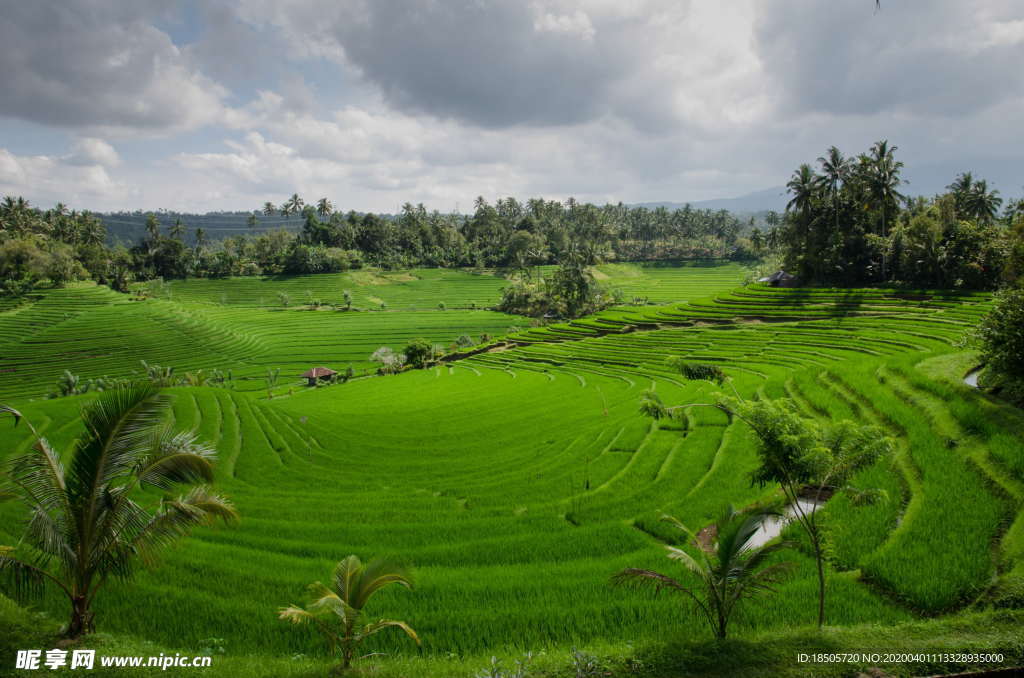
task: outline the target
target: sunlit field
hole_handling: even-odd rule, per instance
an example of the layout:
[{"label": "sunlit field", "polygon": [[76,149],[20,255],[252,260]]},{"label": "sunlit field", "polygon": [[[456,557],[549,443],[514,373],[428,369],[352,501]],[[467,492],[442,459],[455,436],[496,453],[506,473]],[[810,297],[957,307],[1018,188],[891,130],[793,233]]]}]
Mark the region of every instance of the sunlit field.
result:
[{"label": "sunlit field", "polygon": [[[361,286],[341,275],[277,280],[188,281],[171,284],[162,296],[136,302],[94,286],[53,291],[0,315],[0,392],[61,450],[78,431],[77,407],[91,396],[41,400],[63,368],[89,376],[130,374],[141,358],[180,370],[233,369],[236,388],[186,387],[172,388],[175,424],[196,431],[219,451],[217,488],[234,501],[243,519],[237,527],[201,529],[166,553],[160,566],[110,590],[95,604],[99,625],[172,647],[193,648],[215,635],[236,655],[319,654],[321,646],[311,631],[283,626],[274,611],[303,599],[305,588],[346,555],[398,554],[417,569],[416,591],[384,591],[375,601],[375,614],[409,621],[423,639],[423,655],[468,657],[624,641],[701,640],[708,633],[694,611],[676,599],[610,587],[608,578],[623,567],[664,568],[662,511],[698,529],[724,506],[778,505],[778,489],[749,483],[758,459],[751,430],[714,409],[693,409],[683,422],[648,419],[637,412],[641,391],[652,387],[668,403],[710,402],[717,388],[709,382],[685,382],[664,364],[670,354],[720,366],[743,397],[790,397],[809,417],[854,419],[880,426],[896,440],[895,453],[855,476],[855,487],[884,489],[884,501],[857,508],[840,494],[823,509],[829,547],[828,624],[895,623],[964,609],[1024,556],[1024,476],[1019,445],[1024,419],[977,394],[960,380],[971,364],[956,342],[990,305],[985,294],[743,287],[740,267],[602,268],[612,283],[617,273],[638,295],[667,304],[616,308],[582,320],[531,328],[527,320],[482,309],[495,301],[502,280],[490,274],[417,271]],[[423,370],[308,389],[297,375],[312,365],[369,367],[368,355],[381,344],[399,348],[416,336],[443,343],[482,332],[496,337],[495,350]],[[779,554],[798,565],[769,604],[748,606],[734,624],[739,635],[814,624],[816,605],[815,563],[801,550]],[[385,311],[304,310],[303,288],[333,304],[349,284],[359,307],[381,298]],[[382,633],[368,647],[399,656],[417,653],[414,646]],[[5,505],[0,542],[18,539],[17,507]],[[0,439],[5,450],[24,448],[29,439],[5,422]],[[269,367],[288,372],[269,400],[262,375]],[[52,596],[42,607],[62,619],[62,601]],[[283,290],[299,298],[286,308],[274,299]]]}]

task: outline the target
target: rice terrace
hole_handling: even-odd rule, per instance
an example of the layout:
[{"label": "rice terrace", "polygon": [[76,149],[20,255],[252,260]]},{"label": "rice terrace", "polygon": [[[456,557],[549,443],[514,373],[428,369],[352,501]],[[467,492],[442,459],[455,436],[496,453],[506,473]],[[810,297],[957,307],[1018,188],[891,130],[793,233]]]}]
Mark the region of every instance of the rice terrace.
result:
[{"label": "rice terrace", "polygon": [[[584,200],[504,197],[442,211],[404,200],[388,211],[399,190],[442,202],[491,181],[501,163],[453,159],[449,143],[416,151],[440,167],[470,162],[448,191],[413,181],[409,156],[353,174],[323,158],[388,130],[375,152],[412,151],[404,129],[427,145],[472,123],[472,157],[506,133],[528,146],[559,124],[585,135],[584,124],[542,107],[506,120],[513,112],[429,110],[418,89],[368,56],[362,39],[403,43],[401,59],[443,65],[451,58],[410,28],[490,16],[492,43],[527,29],[529,49],[606,39],[612,25],[653,51],[661,29],[593,6],[556,17],[554,3],[535,3],[525,29],[521,9],[421,7],[410,13],[338,5],[368,36],[299,26],[292,6],[271,17],[250,9],[199,9],[157,15],[46,2],[71,35],[101,30],[100,17],[164,37],[170,47],[156,55],[96,56],[107,70],[142,61],[189,69],[225,110],[210,129],[233,129],[229,154],[211,153],[186,125],[166,129],[182,150],[145,166],[98,137],[80,136],[69,154],[24,156],[0,147],[0,326],[0,675],[509,678],[1016,675],[1024,662],[1024,199],[1004,196],[977,173],[956,169],[932,189],[927,174],[939,166],[895,115],[872,118],[881,138],[849,156],[835,146],[786,149],[785,187],[722,202],[627,204],[594,189]],[[316,62],[283,96],[262,88],[245,106],[235,100],[250,84],[211,55],[205,24],[264,37],[289,65]],[[379,98],[386,124],[349,102],[322,120],[306,96],[328,62]],[[144,135],[139,105],[81,126],[123,141],[124,153],[164,148]],[[875,42],[885,20],[912,26],[910,9],[852,2],[842,12]],[[210,193],[151,193],[143,177],[174,165]],[[183,211],[123,209],[104,197],[107,183],[147,206],[156,194]],[[108,92],[174,105],[119,71]],[[564,187],[521,149],[512,166]],[[884,138],[883,119],[918,147],[905,152]],[[687,27],[711,18],[694,9],[661,20]],[[460,70],[453,102],[484,85]],[[751,30],[783,29],[755,8]],[[835,21],[826,9],[789,8],[777,10]],[[206,99],[185,80],[174,85],[198,107]],[[458,48],[459,62],[485,57],[476,44]],[[26,4],[10,21],[28,26],[35,18]],[[681,170],[677,177],[718,176],[718,170]],[[81,206],[49,199],[55,185]],[[604,187],[584,162],[573,171]],[[55,89],[28,98],[50,106]]]}]

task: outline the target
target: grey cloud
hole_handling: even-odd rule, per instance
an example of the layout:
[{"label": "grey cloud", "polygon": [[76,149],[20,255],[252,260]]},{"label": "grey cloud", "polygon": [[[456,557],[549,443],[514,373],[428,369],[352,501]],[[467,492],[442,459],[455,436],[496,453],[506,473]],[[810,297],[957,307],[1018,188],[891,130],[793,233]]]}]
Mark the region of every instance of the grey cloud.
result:
[{"label": "grey cloud", "polygon": [[382,90],[391,104],[404,111],[449,117],[492,128],[520,124],[565,125],[592,119],[606,111],[609,92],[618,80],[636,69],[637,50],[624,50],[612,26],[597,26],[588,34],[581,15],[541,14],[539,30],[534,27],[537,17],[526,2],[490,2],[469,0],[411,3],[400,0],[374,0],[340,18],[333,30],[349,61]]},{"label": "grey cloud", "polygon": [[57,126],[151,131],[188,128],[214,119],[223,93],[217,85],[191,68],[168,36],[153,25],[163,11],[156,1],[104,2],[97,0],[0,0],[0,63],[4,64],[0,72],[0,114]]},{"label": "grey cloud", "polygon": [[762,4],[756,27],[757,46],[769,77],[776,83],[788,112],[819,112],[860,115],[887,112],[926,116],[964,116],[1021,95],[1024,84],[1024,43],[990,44],[992,24],[1019,18],[1019,0],[995,0],[983,4],[956,0],[937,0],[926,3],[887,2],[875,13],[868,2],[821,2],[817,0],[789,0]]}]

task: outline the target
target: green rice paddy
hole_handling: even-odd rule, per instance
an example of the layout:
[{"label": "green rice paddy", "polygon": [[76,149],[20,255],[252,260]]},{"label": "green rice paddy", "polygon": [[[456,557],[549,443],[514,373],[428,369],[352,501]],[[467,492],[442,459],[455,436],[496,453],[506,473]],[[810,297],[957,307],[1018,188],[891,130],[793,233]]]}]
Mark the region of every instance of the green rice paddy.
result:
[{"label": "green rice paddy", "polygon": [[[167,553],[162,565],[127,584],[115,584],[97,603],[97,624],[175,647],[192,647],[208,636],[223,638],[230,654],[317,653],[314,636],[276,621],[276,608],[303,600],[304,588],[345,555],[399,554],[417,566],[416,592],[383,592],[373,613],[408,621],[424,639],[424,654],[479,657],[495,652],[654,639],[704,639],[706,631],[692,611],[668,596],[654,597],[609,587],[609,576],[625,566],[665,568],[657,514],[665,510],[700,528],[724,505],[777,501],[777,491],[748,483],[757,456],[751,431],[714,410],[692,410],[685,423],[655,423],[637,413],[639,394],[651,386],[669,403],[709,401],[715,386],[682,380],[664,365],[668,354],[721,366],[743,397],[791,397],[808,416],[855,419],[880,425],[897,440],[896,452],[854,478],[859,487],[884,489],[886,500],[859,508],[838,495],[823,509],[830,546],[828,624],[894,623],[963,609],[1024,560],[1024,417],[963,385],[960,379],[971,366],[956,343],[988,308],[988,295],[929,291],[780,289],[739,285],[747,273],[736,266],[649,267],[622,265],[601,268],[607,279],[663,305],[621,307],[575,322],[530,328],[528,320],[481,309],[497,301],[503,281],[494,275],[447,271],[175,282],[159,297],[136,302],[94,286],[49,291],[31,303],[0,312],[0,400],[16,406],[59,447],[75,436],[80,397],[40,401],[63,368],[85,376],[129,374],[141,359],[182,370],[234,369],[237,388],[175,388],[175,423],[196,430],[220,451],[218,488],[234,500],[243,518],[239,527],[201,530]],[[369,367],[368,355],[381,344],[399,349],[414,336],[448,344],[461,334],[503,335],[494,350],[430,369],[312,389],[300,386],[296,376],[313,365]],[[787,553],[799,566],[769,605],[749,605],[735,626],[739,635],[815,623],[816,584],[813,561],[797,550]],[[385,304],[386,311],[301,310],[306,289],[325,302],[340,303],[342,289],[351,289],[356,307]],[[0,544],[17,538],[15,506],[0,507]],[[280,367],[288,382],[267,400],[262,374]],[[28,440],[6,424],[0,430],[0,450],[22,447]],[[410,647],[382,633],[372,649],[408,655]],[[278,291],[292,295],[293,307],[280,306]],[[63,617],[55,597],[43,605]]]}]

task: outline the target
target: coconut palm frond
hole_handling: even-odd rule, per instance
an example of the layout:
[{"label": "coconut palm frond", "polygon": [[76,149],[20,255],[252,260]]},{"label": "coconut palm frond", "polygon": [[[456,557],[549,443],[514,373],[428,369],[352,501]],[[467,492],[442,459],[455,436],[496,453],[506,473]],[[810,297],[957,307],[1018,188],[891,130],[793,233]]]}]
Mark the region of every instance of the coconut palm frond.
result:
[{"label": "coconut palm frond", "polygon": [[121,477],[127,476],[138,463],[138,458],[149,450],[153,427],[157,426],[165,415],[170,402],[152,386],[135,384],[123,388],[105,391],[81,412],[86,431],[78,438],[75,455],[68,476],[68,490],[72,503],[85,502],[87,510],[93,507],[104,487]]},{"label": "coconut palm frond", "polygon": [[303,624],[318,621],[315,616],[306,610],[296,605],[292,605],[287,607],[279,609],[278,614],[279,619],[290,622],[294,624]]},{"label": "coconut palm frond", "polygon": [[694,603],[718,638],[725,638],[730,617],[739,601],[761,593],[774,591],[774,587],[791,563],[768,564],[767,559],[778,550],[789,545],[785,542],[775,542],[762,546],[751,546],[750,542],[767,513],[761,512],[738,512],[727,506],[714,524],[715,544],[702,544],[678,519],[668,516],[661,517],[696,543],[699,548],[697,558],[680,547],[666,546],[667,554],[671,560],[681,563],[698,582],[692,587],[667,575],[652,570],[632,568],[621,571],[612,578],[613,584],[631,584],[637,586],[653,586],[656,592],[666,589],[684,594]]},{"label": "coconut palm frond", "polygon": [[164,490],[170,489],[174,484],[185,483],[208,483],[213,481],[213,464],[217,458],[215,450],[198,442],[195,434],[187,431],[175,433],[170,427],[161,427],[154,436],[151,453],[139,459],[137,475],[138,483]]},{"label": "coconut palm frond", "polygon": [[19,424],[22,417],[21,413],[17,410],[8,406],[0,404],[0,414],[11,414],[15,420],[15,425]]},{"label": "coconut palm frond", "polygon": [[59,456],[44,438],[37,438],[30,451],[9,461],[4,493],[20,496],[30,505],[49,511],[61,511],[66,512],[70,509],[66,489],[65,470]]},{"label": "coconut palm frond", "polygon": [[[410,626],[403,621],[383,619],[356,630],[365,605],[374,593],[390,584],[398,584],[411,589],[413,577],[408,567],[392,558],[376,558],[365,564],[355,555],[349,555],[336,565],[333,575],[333,587],[329,588],[319,581],[308,587],[312,601],[305,609],[293,606],[279,610],[279,618],[296,623],[313,622],[327,639],[332,651],[341,648],[343,668],[347,669],[356,657],[356,647],[367,637],[387,627],[398,627],[419,645],[420,639]],[[334,624],[328,623],[333,618]]]},{"label": "coconut palm frond", "polygon": [[6,589],[17,599],[24,600],[41,595],[45,584],[49,581],[53,581],[67,592],[66,588],[43,569],[27,562],[16,556],[14,547],[6,546],[0,546],[0,579],[6,580],[7,585]]},{"label": "coconut palm frond", "polygon": [[673,560],[680,562],[689,570],[694,573],[700,575],[706,568],[706,564],[700,563],[684,550],[676,547],[666,546],[668,553],[668,557]]},{"label": "coconut palm frond", "polygon": [[612,580],[613,585],[620,586],[647,587],[654,586],[656,593],[664,589],[669,589],[686,592],[687,588],[671,577],[651,570],[636,568],[627,568],[613,575]]},{"label": "coconut palm frond", "polygon": [[351,601],[359,586],[359,582],[362,576],[363,566],[357,555],[349,555],[338,563],[334,571],[334,590],[341,599]]},{"label": "coconut palm frond", "polygon": [[381,619],[374,623],[367,625],[362,631],[359,637],[361,639],[374,634],[386,628],[395,627],[400,629],[411,639],[419,645],[423,645],[415,631],[405,622],[397,620]]},{"label": "coconut palm frond", "polygon": [[228,524],[238,520],[238,515],[230,501],[211,492],[208,487],[199,486],[194,488],[187,494],[176,499],[163,501],[155,512],[132,539],[132,544],[144,558],[150,559],[155,550],[168,544],[187,533],[193,527],[208,524],[219,518]]},{"label": "coconut palm frond", "polygon": [[330,614],[335,616],[344,623],[358,618],[359,611],[351,606],[334,592],[320,582],[316,582],[309,587],[311,601],[307,608],[313,615],[321,615]]},{"label": "coconut palm frond", "polygon": [[410,570],[406,565],[392,558],[378,558],[372,560],[364,566],[360,580],[357,595],[348,601],[353,607],[362,608],[371,596],[384,587],[391,584],[397,584],[409,589],[413,589],[413,578]]}]

